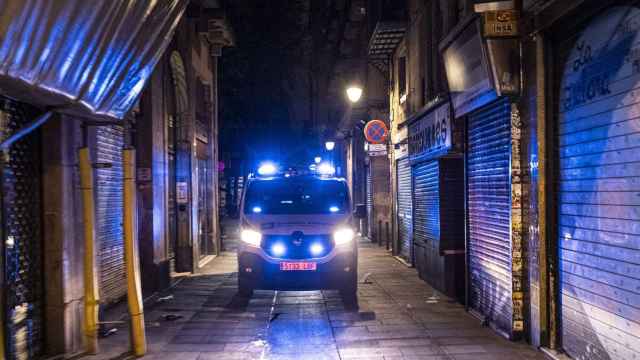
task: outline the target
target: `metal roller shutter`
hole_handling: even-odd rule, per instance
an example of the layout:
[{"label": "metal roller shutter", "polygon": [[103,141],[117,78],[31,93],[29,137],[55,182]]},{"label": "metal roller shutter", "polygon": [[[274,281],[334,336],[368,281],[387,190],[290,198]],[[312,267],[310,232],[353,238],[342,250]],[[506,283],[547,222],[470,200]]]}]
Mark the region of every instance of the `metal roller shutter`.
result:
[{"label": "metal roller shutter", "polygon": [[413,179],[413,186],[414,194],[413,199],[414,221],[413,225],[414,235],[414,261],[419,274],[424,279],[433,284],[437,279],[433,278],[437,272],[436,270],[437,262],[433,255],[438,256],[438,245],[440,229],[439,192],[439,164],[437,159],[419,164],[412,169]]},{"label": "metal roller shutter", "polygon": [[374,226],[373,222],[373,186],[371,174],[371,167],[366,167],[366,197],[367,219],[367,234],[370,239],[373,240],[373,230]]},{"label": "metal roller shutter", "polygon": [[413,185],[414,195],[413,199],[414,217],[414,243],[424,247],[434,247],[439,240],[440,227],[439,210],[440,203],[439,194],[439,167],[438,160],[433,160],[418,165],[413,168]]},{"label": "metal roller shutter", "polygon": [[97,150],[96,161],[100,163],[108,163],[111,167],[101,168],[96,171],[96,211],[97,241],[99,245],[99,282],[101,303],[110,303],[118,300],[126,294],[126,289],[124,263],[123,220],[123,199],[122,195],[123,189],[122,150],[124,144],[123,129],[119,126],[102,126],[97,128],[96,141]]},{"label": "metal roller shutter", "polygon": [[469,116],[468,121],[467,179],[468,185],[468,217],[469,221],[468,250],[470,281],[470,307],[486,317],[496,328],[511,334],[512,322],[511,241],[510,212],[511,199],[510,182],[510,103],[506,100],[500,100]]},{"label": "metal roller shutter", "polygon": [[[558,258],[562,346],[569,355],[577,359],[640,359],[640,97],[637,90],[640,85],[640,74],[637,70],[637,47],[640,40],[640,9],[628,5],[611,8],[597,17],[578,36],[556,43],[560,57],[567,60],[559,65],[561,96],[557,119],[558,167]],[[588,47],[591,55],[588,62],[582,62],[583,55]]]},{"label": "metal roller shutter", "polygon": [[[4,164],[2,179],[2,200],[3,232],[5,252],[3,261],[4,267],[3,271],[4,277],[2,282],[6,304],[4,324],[7,336],[7,354],[9,359],[22,359],[35,358],[42,354],[44,336],[43,321],[44,309],[42,252],[43,248],[42,238],[41,182],[40,140],[37,133],[32,133],[11,146],[8,159]],[[36,111],[23,104],[0,98],[0,121],[3,138],[21,128],[36,116]]]},{"label": "metal roller shutter", "polygon": [[397,215],[398,219],[398,241],[399,245],[398,249],[399,255],[407,261],[412,263],[412,191],[411,168],[408,157],[397,161],[397,175],[398,211]]}]

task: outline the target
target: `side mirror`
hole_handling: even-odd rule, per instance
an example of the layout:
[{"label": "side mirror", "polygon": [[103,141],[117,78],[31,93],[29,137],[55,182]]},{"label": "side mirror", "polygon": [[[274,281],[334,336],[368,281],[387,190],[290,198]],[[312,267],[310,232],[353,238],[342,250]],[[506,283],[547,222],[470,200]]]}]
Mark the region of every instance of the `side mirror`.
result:
[{"label": "side mirror", "polygon": [[367,212],[366,205],[362,204],[357,204],[355,208],[354,215],[355,218],[358,219],[362,219],[366,218],[367,214]]}]

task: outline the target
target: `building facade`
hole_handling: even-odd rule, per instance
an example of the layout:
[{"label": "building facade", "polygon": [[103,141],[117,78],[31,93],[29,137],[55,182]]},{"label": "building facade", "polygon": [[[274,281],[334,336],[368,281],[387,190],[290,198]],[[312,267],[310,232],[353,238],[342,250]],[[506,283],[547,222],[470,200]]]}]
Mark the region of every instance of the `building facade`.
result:
[{"label": "building facade", "polygon": [[[220,251],[218,215],[218,94],[218,61],[223,47],[233,45],[233,36],[221,2],[193,2],[173,17],[176,22],[171,41],[155,66],[135,105],[121,121],[100,121],[77,114],[56,113],[44,125],[9,147],[2,156],[2,255],[0,263],[0,281],[2,285],[2,326],[0,339],[5,345],[2,359],[26,359],[84,352],[87,346],[83,329],[85,286],[83,278],[85,257],[85,229],[78,149],[86,146],[89,150],[92,168],[95,210],[95,266],[100,312],[124,300],[127,290],[123,220],[124,216],[124,188],[123,149],[130,146],[136,150],[137,225],[134,230],[137,235],[143,294],[147,297],[169,286],[176,272],[195,272]],[[3,79],[0,94],[0,126],[3,142],[42,113],[42,105],[14,98],[3,91],[12,89]]]},{"label": "building facade", "polygon": [[[637,190],[638,169],[635,110],[637,20],[638,4],[631,1],[493,1],[409,1],[406,18],[392,22],[381,17],[370,37],[368,61],[383,65],[390,79],[388,91],[390,113],[394,251],[403,259],[416,267],[420,276],[441,292],[460,299],[474,315],[508,338],[525,340],[546,350],[553,357],[565,354],[572,358],[629,359],[640,356],[637,290],[638,243]],[[447,275],[464,284],[461,289],[446,289]]]}]

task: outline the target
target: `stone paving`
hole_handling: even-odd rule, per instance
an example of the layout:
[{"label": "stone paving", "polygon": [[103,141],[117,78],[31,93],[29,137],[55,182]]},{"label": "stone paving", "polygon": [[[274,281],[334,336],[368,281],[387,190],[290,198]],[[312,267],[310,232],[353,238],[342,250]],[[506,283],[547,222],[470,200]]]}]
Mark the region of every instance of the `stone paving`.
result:
[{"label": "stone paving", "polygon": [[[543,359],[543,354],[523,343],[516,343],[505,340],[464,311],[463,307],[435,291],[418,277],[414,269],[410,269],[389,255],[386,251],[367,242],[361,242],[359,270],[358,308],[345,307],[338,293],[333,291],[295,292],[256,291],[252,299],[244,299],[236,295],[236,264],[235,253],[225,253],[210,263],[202,274],[185,278],[166,295],[173,295],[170,299],[146,307],[148,354],[145,359],[215,360],[234,359],[436,359],[476,360],[493,359]],[[121,328],[119,332],[100,341],[101,354],[90,358],[125,358],[129,341],[127,328]]]}]

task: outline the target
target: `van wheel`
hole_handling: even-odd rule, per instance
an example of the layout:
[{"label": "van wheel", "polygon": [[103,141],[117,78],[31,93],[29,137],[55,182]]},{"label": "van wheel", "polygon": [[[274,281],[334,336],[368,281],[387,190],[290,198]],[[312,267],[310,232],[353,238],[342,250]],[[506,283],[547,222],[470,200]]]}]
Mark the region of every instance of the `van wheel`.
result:
[{"label": "van wheel", "polygon": [[247,280],[243,280],[241,276],[238,279],[238,293],[241,297],[245,297],[249,298],[253,296],[253,294],[254,288],[249,285]]},{"label": "van wheel", "polygon": [[354,276],[350,281],[344,284],[342,288],[339,289],[339,292],[342,298],[345,305],[357,305],[357,278]]}]

